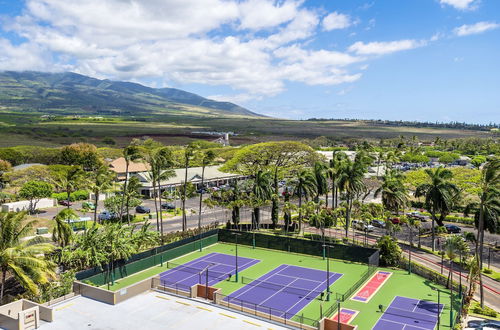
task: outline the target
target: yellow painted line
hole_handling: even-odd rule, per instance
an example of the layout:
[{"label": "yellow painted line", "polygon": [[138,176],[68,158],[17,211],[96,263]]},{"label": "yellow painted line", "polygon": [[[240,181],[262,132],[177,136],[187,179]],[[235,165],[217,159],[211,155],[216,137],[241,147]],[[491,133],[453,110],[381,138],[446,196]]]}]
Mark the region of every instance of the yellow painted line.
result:
[{"label": "yellow painted line", "polygon": [[176,300],[177,303],[182,304],[187,306],[191,306],[190,305],[189,303],[181,302],[183,301],[178,301]]},{"label": "yellow painted line", "polygon": [[242,321],[252,325],[259,327],[261,327],[261,325],[247,320],[244,320]]},{"label": "yellow painted line", "polygon": [[166,300],[170,300],[171,299],[166,297],[160,296],[157,295],[156,297],[162,299]]},{"label": "yellow painted line", "polygon": [[235,318],[237,317],[223,313],[219,313],[220,315],[228,317],[233,319],[237,319]]},{"label": "yellow painted line", "polygon": [[213,311],[209,309],[201,306],[197,306],[197,308],[203,310],[211,312]]},{"label": "yellow painted line", "polygon": [[57,310],[55,311],[59,311],[72,306],[74,305],[74,303],[70,303],[66,305],[55,309]]}]

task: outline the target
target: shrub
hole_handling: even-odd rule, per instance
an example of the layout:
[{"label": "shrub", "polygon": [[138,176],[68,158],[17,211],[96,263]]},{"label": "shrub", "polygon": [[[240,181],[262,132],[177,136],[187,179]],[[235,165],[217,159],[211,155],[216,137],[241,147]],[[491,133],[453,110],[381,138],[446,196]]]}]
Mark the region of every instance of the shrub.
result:
[{"label": "shrub", "polygon": [[486,274],[492,274],[493,272],[493,270],[488,268],[486,268],[482,271]]},{"label": "shrub", "polygon": [[389,266],[394,266],[398,265],[402,255],[402,251],[398,244],[396,240],[391,237],[387,235],[381,237],[377,242],[377,246],[380,250],[380,261],[382,265]]},{"label": "shrub", "polygon": [[472,310],[473,313],[488,316],[497,318],[497,312],[489,307],[488,306],[484,306],[482,309],[479,303],[474,303]]},{"label": "shrub", "polygon": [[[72,192],[70,195],[70,201],[72,202],[77,201],[84,200],[88,199],[89,194],[88,191],[84,190],[77,190],[79,191]],[[61,193],[53,193],[51,197],[58,200],[58,201],[67,199],[67,195],[66,191]]]}]

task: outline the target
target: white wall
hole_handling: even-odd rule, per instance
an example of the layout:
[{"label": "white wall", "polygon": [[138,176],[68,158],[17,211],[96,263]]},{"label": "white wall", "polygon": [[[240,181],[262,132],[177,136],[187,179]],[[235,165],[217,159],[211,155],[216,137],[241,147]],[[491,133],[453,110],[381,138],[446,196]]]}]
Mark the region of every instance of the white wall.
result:
[{"label": "white wall", "polygon": [[[25,200],[24,201],[20,201],[2,204],[1,206],[2,212],[16,212],[25,211],[29,209],[30,202]],[[36,205],[36,209],[40,209],[45,208],[52,207],[56,205],[56,201],[54,199],[50,198],[44,198],[39,200],[39,201]]]}]

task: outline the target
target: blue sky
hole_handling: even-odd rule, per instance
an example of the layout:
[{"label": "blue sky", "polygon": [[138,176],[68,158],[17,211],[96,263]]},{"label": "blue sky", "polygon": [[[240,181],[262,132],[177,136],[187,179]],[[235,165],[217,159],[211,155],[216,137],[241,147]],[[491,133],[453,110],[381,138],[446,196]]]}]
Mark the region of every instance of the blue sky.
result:
[{"label": "blue sky", "polygon": [[277,117],[300,119],[315,117],[439,121],[461,121],[479,123],[500,122],[500,1],[490,0],[185,0],[126,0],[30,0],[24,1],[0,0],[0,70],[72,71],[100,78],[134,81],[155,87],[176,87],[214,99],[231,101],[257,112]]}]

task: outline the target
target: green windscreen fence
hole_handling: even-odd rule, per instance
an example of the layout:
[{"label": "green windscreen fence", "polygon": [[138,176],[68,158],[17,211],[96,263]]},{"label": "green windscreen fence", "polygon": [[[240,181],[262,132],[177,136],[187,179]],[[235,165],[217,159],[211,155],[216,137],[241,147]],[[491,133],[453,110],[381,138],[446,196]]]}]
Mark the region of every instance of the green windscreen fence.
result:
[{"label": "green windscreen fence", "polygon": [[204,246],[212,245],[218,242],[217,229],[203,234],[201,241],[199,235],[165,245],[133,256],[126,261],[117,262],[114,267],[112,272],[97,268],[90,269],[77,274],[76,277],[79,280],[92,283],[99,286],[108,283],[112,279],[117,280],[152,267],[200,249],[200,243]]},{"label": "green windscreen fence", "polygon": [[[218,235],[221,242],[235,243],[237,238],[239,244],[248,245],[253,246],[254,243],[256,247],[317,256],[323,256],[323,243],[320,241],[315,241],[304,239],[295,238],[287,236],[280,236],[251,232],[235,231],[231,230],[219,229]],[[335,244],[329,244],[329,256],[332,258],[368,264],[378,264],[378,250],[364,247]]]}]

